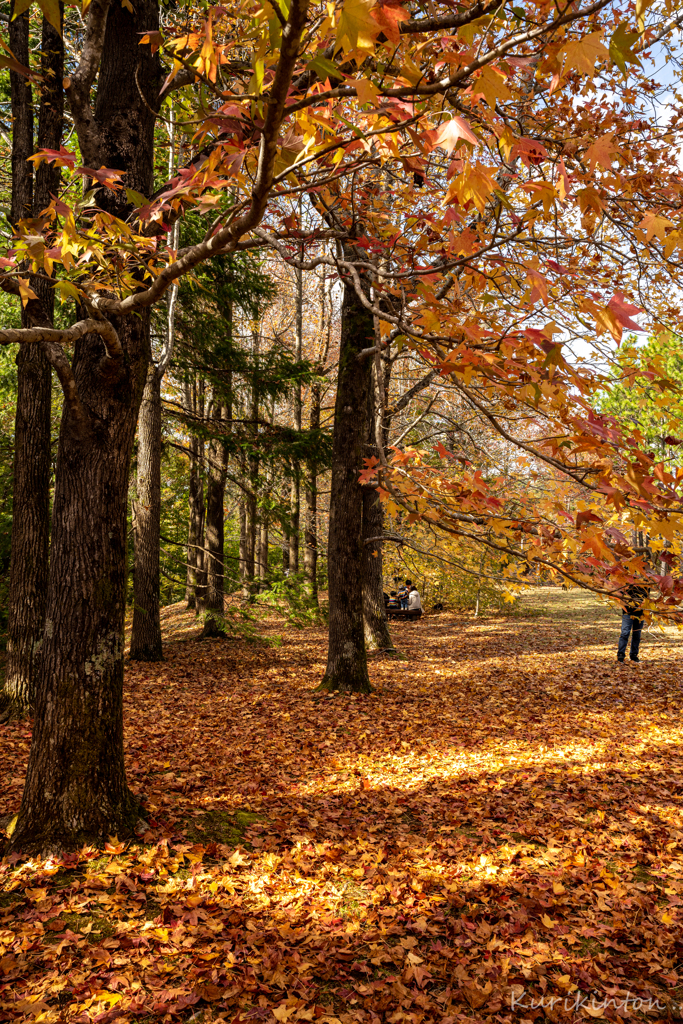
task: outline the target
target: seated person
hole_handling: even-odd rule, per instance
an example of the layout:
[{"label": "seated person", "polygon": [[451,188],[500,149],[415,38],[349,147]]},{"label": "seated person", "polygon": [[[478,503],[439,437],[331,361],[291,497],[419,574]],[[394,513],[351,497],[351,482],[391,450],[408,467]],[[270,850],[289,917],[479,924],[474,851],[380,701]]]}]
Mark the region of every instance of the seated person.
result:
[{"label": "seated person", "polygon": [[400,605],[396,590],[392,590],[387,603],[387,609],[399,609]]},{"label": "seated person", "polygon": [[410,591],[408,597],[408,618],[413,619],[419,619],[422,615],[422,609],[420,596],[416,588],[411,585]]}]

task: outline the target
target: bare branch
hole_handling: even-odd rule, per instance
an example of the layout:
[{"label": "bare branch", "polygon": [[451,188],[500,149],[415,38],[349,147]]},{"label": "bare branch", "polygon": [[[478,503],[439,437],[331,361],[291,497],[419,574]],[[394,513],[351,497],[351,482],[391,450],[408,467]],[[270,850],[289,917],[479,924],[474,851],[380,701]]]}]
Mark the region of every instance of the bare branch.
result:
[{"label": "bare branch", "polygon": [[104,319],[87,319],[78,322],[68,329],[57,329],[50,327],[39,326],[26,328],[0,330],[0,345],[38,343],[45,342],[60,345],[71,343],[76,341],[87,334],[92,333],[100,335],[107,350],[108,356],[113,359],[121,359],[123,355],[122,347],[117,333],[112,324]]},{"label": "bare branch", "polygon": [[410,19],[400,23],[399,30],[401,34],[417,34],[461,27],[496,11],[502,6],[501,0],[494,0],[488,4],[480,2],[476,4],[464,13],[453,14],[439,18]]},{"label": "bare branch", "polygon": [[402,396],[396,403],[390,411],[393,416],[404,409],[418,393],[428,387],[431,383],[441,372],[437,369],[433,369],[428,373]]},{"label": "bare branch", "polygon": [[169,95],[183,87],[196,81],[198,76],[189,68],[182,68],[176,75],[159,94],[159,102],[160,106]]}]

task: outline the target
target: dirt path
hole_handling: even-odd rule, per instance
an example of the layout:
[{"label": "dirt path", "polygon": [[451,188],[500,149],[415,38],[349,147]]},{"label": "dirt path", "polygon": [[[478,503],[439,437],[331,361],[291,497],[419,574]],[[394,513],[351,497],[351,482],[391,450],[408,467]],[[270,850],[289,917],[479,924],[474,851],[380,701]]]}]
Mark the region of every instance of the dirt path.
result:
[{"label": "dirt path", "polygon": [[[324,671],[325,639],[322,629],[291,630],[272,620],[264,631],[271,638],[286,631],[281,647],[230,640],[197,642],[195,623],[176,608],[164,610],[168,658],[161,666],[127,666],[126,736],[130,785],[145,798],[148,829],[137,844],[89,852],[63,865],[4,865],[0,901],[0,1018],[20,1021],[211,1020],[420,1022],[641,1017],[652,1021],[680,1013],[683,904],[682,637],[672,630],[644,638],[642,665],[615,665],[618,616],[583,595],[546,590],[533,594],[511,618],[464,619],[448,614],[394,627],[403,658],[371,658],[375,694],[369,698],[315,697],[311,692]],[[2,814],[17,809],[28,740],[26,728],[0,728]]]}]

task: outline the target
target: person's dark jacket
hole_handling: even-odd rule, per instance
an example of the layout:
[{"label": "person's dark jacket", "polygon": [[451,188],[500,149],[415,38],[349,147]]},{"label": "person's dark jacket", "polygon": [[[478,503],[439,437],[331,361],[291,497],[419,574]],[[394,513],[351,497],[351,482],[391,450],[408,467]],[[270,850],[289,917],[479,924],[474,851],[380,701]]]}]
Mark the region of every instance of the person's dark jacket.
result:
[{"label": "person's dark jacket", "polygon": [[642,615],[644,601],[649,597],[649,588],[643,586],[633,585],[626,588],[624,592],[625,607],[628,614],[632,617],[641,617]]}]

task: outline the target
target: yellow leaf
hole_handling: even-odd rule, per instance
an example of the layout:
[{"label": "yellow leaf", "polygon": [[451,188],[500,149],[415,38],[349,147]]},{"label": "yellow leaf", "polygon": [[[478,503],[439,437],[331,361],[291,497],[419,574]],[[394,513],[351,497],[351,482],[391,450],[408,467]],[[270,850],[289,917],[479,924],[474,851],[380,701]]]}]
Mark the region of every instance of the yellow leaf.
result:
[{"label": "yellow leaf", "polygon": [[26,306],[29,300],[37,300],[37,295],[31,288],[27,280],[19,276],[18,281],[22,306]]},{"label": "yellow leaf", "polygon": [[557,895],[562,894],[566,892],[564,885],[560,882],[553,882],[553,892]]},{"label": "yellow leaf", "polygon": [[335,53],[341,48],[346,53],[357,50],[369,53],[374,50],[375,41],[380,31],[380,27],[370,14],[370,10],[374,5],[374,0],[345,0],[337,27],[335,46]]},{"label": "yellow leaf", "polygon": [[600,30],[589,35],[580,40],[568,43],[559,51],[558,58],[565,58],[564,69],[565,74],[574,69],[580,74],[586,74],[590,79],[594,76],[596,62],[600,59],[605,59],[609,57],[609,51],[601,41],[602,31]]},{"label": "yellow leaf", "polygon": [[295,1006],[288,1006],[284,1004],[271,1010],[277,1021],[286,1022],[295,1010]]},{"label": "yellow leaf", "polygon": [[663,241],[667,227],[673,227],[673,222],[667,218],[653,213],[648,213],[638,225],[638,228],[646,231],[646,241],[648,242],[655,236],[661,241]]},{"label": "yellow leaf", "polygon": [[556,923],[547,915],[545,914],[541,916],[541,920],[545,927],[550,928],[554,928]]},{"label": "yellow leaf", "polygon": [[358,79],[353,84],[356,89],[357,95],[360,103],[364,104],[368,103],[375,104],[380,90],[368,79]]},{"label": "yellow leaf", "polygon": [[38,0],[39,6],[45,18],[57,32],[61,34],[61,20],[58,0]]},{"label": "yellow leaf", "polygon": [[490,108],[494,108],[497,100],[504,101],[511,99],[512,95],[507,86],[504,74],[489,66],[486,66],[472,87],[472,92],[483,94],[486,101]]},{"label": "yellow leaf", "polygon": [[654,0],[636,0],[636,11],[637,25],[640,32],[643,32],[645,27],[644,20],[644,14],[654,2]]},{"label": "yellow leaf", "polygon": [[614,157],[619,151],[613,144],[615,132],[611,132],[596,140],[586,151],[585,158],[588,163],[591,170],[594,171],[597,165],[607,168],[611,167]]}]

